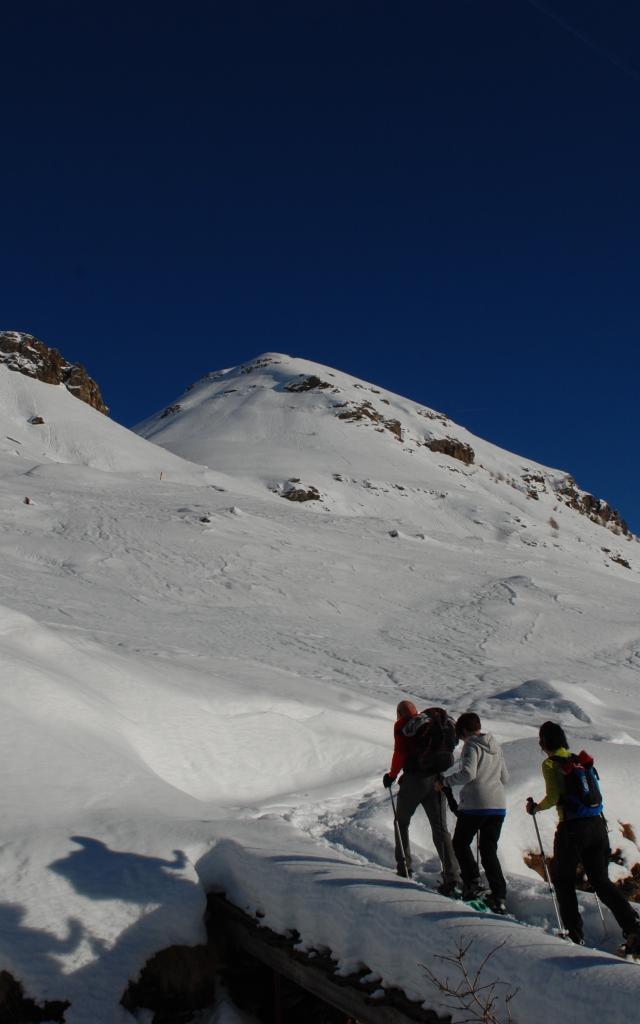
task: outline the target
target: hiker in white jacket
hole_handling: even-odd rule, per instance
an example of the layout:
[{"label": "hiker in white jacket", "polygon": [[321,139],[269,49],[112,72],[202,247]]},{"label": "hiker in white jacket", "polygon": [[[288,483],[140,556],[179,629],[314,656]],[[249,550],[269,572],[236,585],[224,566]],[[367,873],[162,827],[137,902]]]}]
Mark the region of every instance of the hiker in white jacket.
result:
[{"label": "hiker in white jacket", "polygon": [[492,735],[482,732],[480,718],[473,712],[467,712],[459,717],[456,723],[456,733],[464,743],[459,763],[444,773],[440,785],[461,787],[457,821],[453,839],[453,847],[460,866],[463,883],[463,898],[472,899],[483,892],[478,867],[471,848],[474,837],[479,833],[479,852],[491,893],[484,898],[494,912],[506,914],[506,884],[497,855],[497,847],[506,811],[505,785],[509,778],[501,748]]}]

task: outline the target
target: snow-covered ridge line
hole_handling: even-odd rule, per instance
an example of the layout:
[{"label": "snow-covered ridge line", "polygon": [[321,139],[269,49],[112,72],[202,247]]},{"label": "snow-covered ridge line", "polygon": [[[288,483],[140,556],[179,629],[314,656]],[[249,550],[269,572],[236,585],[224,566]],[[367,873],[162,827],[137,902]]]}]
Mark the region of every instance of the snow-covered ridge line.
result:
[{"label": "snow-covered ridge line", "polygon": [[[552,529],[558,508],[571,510],[625,539],[631,536],[627,524],[609,504],[580,489],[570,474],[531,462],[480,439],[441,413],[327,366],[277,353],[266,353],[247,363],[206,374],[174,402],[135,428],[141,435],[190,459],[237,474],[247,471],[281,496],[288,496],[288,483],[302,483],[310,501],[320,502],[318,506],[342,511],[344,502],[332,495],[331,481],[354,475],[344,471],[345,464],[378,471],[370,474],[385,479],[380,470],[387,467],[388,481],[408,487],[422,481],[448,478],[448,485],[464,490],[466,477],[486,491],[509,487],[530,503],[539,502]],[[280,471],[269,480],[264,470],[269,464]],[[617,553],[621,566],[627,560]]]}]

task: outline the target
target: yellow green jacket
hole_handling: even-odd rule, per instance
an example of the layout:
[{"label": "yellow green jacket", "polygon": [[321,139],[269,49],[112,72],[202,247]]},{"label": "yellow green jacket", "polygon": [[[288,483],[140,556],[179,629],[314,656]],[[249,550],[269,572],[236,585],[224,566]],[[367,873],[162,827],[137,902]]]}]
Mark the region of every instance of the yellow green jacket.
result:
[{"label": "yellow green jacket", "polygon": [[565,791],[564,780],[562,773],[551,757],[559,757],[566,758],[570,756],[570,750],[560,747],[542,762],[542,772],[546,790],[545,797],[537,805],[537,811],[541,811],[556,807],[558,811],[559,820],[564,820],[564,812],[559,802]]}]

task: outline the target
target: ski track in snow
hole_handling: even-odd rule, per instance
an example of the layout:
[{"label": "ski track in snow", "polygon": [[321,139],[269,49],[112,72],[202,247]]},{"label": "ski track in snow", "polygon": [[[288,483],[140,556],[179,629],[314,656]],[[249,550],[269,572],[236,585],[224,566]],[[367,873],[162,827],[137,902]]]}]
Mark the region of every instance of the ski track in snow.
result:
[{"label": "ski track in snow", "polygon": [[[359,863],[395,872],[392,810],[387,796],[368,787],[361,795],[357,803],[337,799],[285,814],[284,818],[312,837]],[[542,928],[555,935],[557,926],[548,889],[538,876],[525,878],[510,873],[507,877],[509,911],[519,922]],[[435,890],[441,878],[439,861],[432,848],[425,816],[419,808],[412,822],[411,837],[416,862],[415,881]],[[605,937],[594,897],[586,893],[579,893],[579,899],[585,922],[585,934],[588,946],[613,953],[620,942],[616,924],[608,910],[604,908],[607,930]],[[452,833],[455,823],[449,814],[449,826]]]}]

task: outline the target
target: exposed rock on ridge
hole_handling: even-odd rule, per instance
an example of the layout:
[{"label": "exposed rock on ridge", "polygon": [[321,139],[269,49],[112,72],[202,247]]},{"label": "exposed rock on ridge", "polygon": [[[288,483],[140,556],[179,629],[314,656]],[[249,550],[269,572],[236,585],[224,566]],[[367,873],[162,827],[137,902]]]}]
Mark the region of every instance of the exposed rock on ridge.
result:
[{"label": "exposed rock on ridge", "polygon": [[572,477],[567,477],[565,486],[561,489],[560,494],[565,499],[568,506],[586,516],[596,523],[610,528],[613,532],[620,533],[626,536],[630,533],[627,523],[616,510],[612,509],[608,502],[589,493],[579,491]]},{"label": "exposed rock on ridge", "polygon": [[434,439],[427,442],[427,447],[433,452],[446,454],[453,458],[457,459],[467,465],[473,464],[475,460],[475,454],[471,446],[454,438],[446,437],[447,438]]},{"label": "exposed rock on ridge", "polygon": [[108,408],[104,402],[99,388],[94,380],[90,378],[82,365],[67,362],[57,349],[50,348],[30,334],[12,331],[2,331],[0,335],[0,364],[6,365],[9,369],[50,384],[57,385],[63,384],[72,395],[104,414],[108,414]]}]

